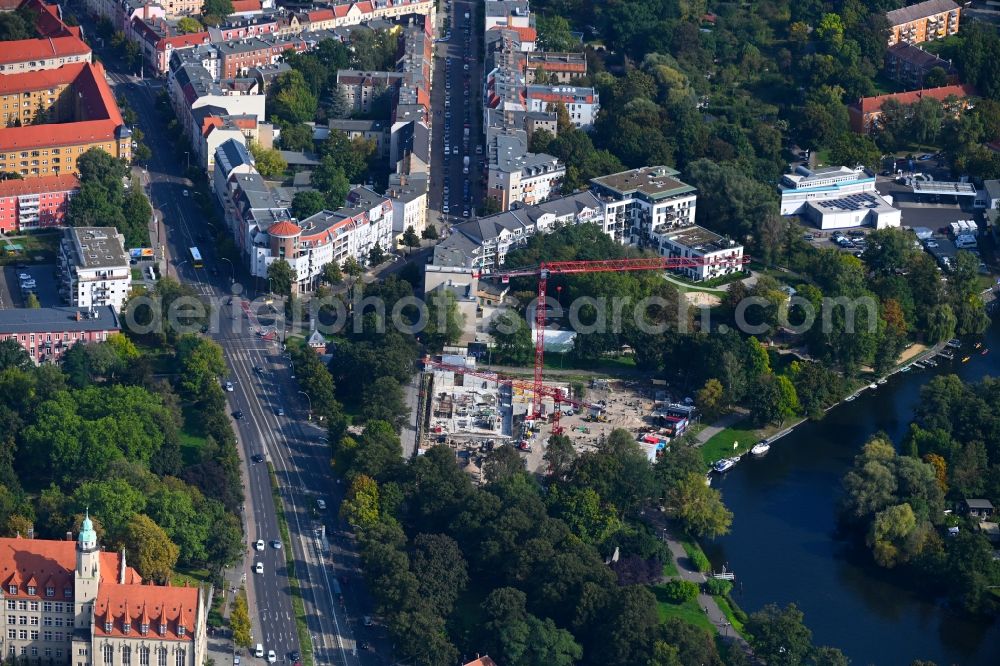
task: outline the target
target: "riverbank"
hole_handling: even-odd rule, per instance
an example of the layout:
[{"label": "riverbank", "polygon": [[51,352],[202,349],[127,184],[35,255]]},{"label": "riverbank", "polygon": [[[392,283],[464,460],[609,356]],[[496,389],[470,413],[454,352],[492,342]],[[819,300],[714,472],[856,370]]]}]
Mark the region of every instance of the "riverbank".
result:
[{"label": "riverbank", "polygon": [[[758,442],[765,440],[771,444],[793,432],[796,428],[809,421],[808,417],[800,417],[789,425],[782,424],[759,427],[752,426],[748,413],[742,410],[736,410],[725,415],[714,423],[704,428],[694,439],[694,445],[700,447],[706,464],[710,466],[723,458],[744,456]],[[853,383],[850,390],[836,402],[824,408],[824,415],[844,403],[855,401],[864,391],[874,391],[885,385],[894,374],[908,372],[921,367],[913,365],[937,357],[946,346],[945,342],[929,347],[920,343],[915,343],[903,351],[895,367],[883,377],[860,380]]]}]

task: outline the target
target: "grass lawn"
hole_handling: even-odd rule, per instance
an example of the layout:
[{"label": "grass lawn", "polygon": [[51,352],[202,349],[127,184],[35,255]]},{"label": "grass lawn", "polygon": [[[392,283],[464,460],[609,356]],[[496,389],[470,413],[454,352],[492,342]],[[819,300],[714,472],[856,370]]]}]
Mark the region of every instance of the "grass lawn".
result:
[{"label": "grass lawn", "polygon": [[675,563],[672,559],[663,565],[662,575],[666,578],[674,577],[679,576],[679,572]]},{"label": "grass lawn", "polygon": [[715,634],[717,630],[698,603],[697,599],[678,604],[668,601],[661,586],[653,586],[652,590],[657,599],[658,610],[661,622],[671,618],[679,618],[691,624]]},{"label": "grass lawn", "polygon": [[[40,256],[47,259],[55,258],[62,236],[61,232],[52,233],[44,232],[17,236],[5,237],[0,245],[0,249],[4,250],[3,255],[0,259],[0,263],[4,264],[15,263],[21,261],[33,261],[35,257]],[[21,245],[21,251],[15,254],[8,254],[7,250],[13,245]]]},{"label": "grass lawn", "polygon": [[[737,454],[741,455],[746,452],[756,444],[758,430],[750,425],[749,421],[744,420],[720,432],[708,440],[701,448],[703,457],[707,465],[713,463],[719,459]],[[739,444],[734,450],[734,443]]]},{"label": "grass lawn", "polygon": [[726,597],[720,596],[714,596],[713,598],[715,599],[720,609],[732,626],[739,634],[743,635],[744,631],[744,625],[736,616]]},{"label": "grass lawn", "polygon": [[201,451],[204,446],[206,441],[205,437],[195,432],[191,424],[192,415],[190,412],[190,407],[182,407],[182,413],[185,420],[180,432],[181,454],[185,465],[195,465],[200,459],[201,455]]},{"label": "grass lawn", "polygon": [[170,583],[175,586],[183,586],[186,582],[193,586],[210,583],[210,575],[207,569],[197,569],[184,572],[174,572]]},{"label": "grass lawn", "polygon": [[143,279],[143,274],[141,269],[132,267],[131,270],[131,277],[134,282],[142,282],[144,278]]},{"label": "grass lawn", "polygon": [[[625,369],[632,370],[636,368],[634,356],[622,356],[610,358],[604,358],[593,360],[577,359],[572,354],[563,352],[545,352],[545,368],[556,369],[564,369],[607,370],[611,372],[617,369]],[[530,369],[530,365],[525,368]]]}]

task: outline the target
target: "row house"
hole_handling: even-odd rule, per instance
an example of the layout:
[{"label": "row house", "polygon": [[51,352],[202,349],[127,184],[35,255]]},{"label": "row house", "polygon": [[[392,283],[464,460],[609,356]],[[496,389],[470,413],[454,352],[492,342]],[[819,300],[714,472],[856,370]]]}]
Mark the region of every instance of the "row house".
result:
[{"label": "row house", "polygon": [[[0,341],[15,340],[36,364],[47,363],[57,363],[65,352],[78,342],[87,343],[104,342],[110,335],[121,332],[120,322],[113,307],[107,306],[82,309],[71,307],[33,308],[20,308],[0,309]],[[61,640],[50,634],[48,641]]]},{"label": "row house", "polygon": [[63,226],[70,200],[79,189],[79,181],[74,174],[63,174],[24,179],[8,179],[0,182],[0,233],[13,234],[34,229]]},{"label": "row house", "polygon": [[234,78],[244,76],[252,69],[276,63],[286,51],[291,50],[301,52],[308,50],[308,45],[304,40],[294,37],[283,38],[276,36],[269,35],[264,37],[255,37],[245,38],[241,40],[219,43],[215,45],[219,53],[221,64],[221,78]]},{"label": "row house", "polygon": [[913,44],[944,38],[958,33],[961,13],[961,7],[951,0],[926,0],[926,1],[887,12],[886,15],[889,25],[888,47],[901,42]]},{"label": "row house", "polygon": [[[564,53],[535,51],[523,55],[527,81],[530,84],[570,84],[575,80],[586,76],[588,71],[586,58],[583,53]],[[545,80],[540,81],[540,74]]]},{"label": "row house", "polygon": [[210,37],[207,31],[185,34],[179,34],[174,27],[164,21],[154,21],[146,22],[139,18],[134,18],[131,23],[132,31],[141,47],[146,64],[159,75],[166,75],[169,70],[170,59],[175,51],[183,50],[210,43]]},{"label": "row house", "polygon": [[287,22],[287,15],[283,10],[278,12],[271,12],[239,17],[231,16],[228,23],[207,27],[212,43],[231,41],[237,41],[245,38],[279,34],[280,30]]},{"label": "row house", "polygon": [[61,11],[58,5],[48,5],[38,0],[25,0],[20,6],[28,16],[34,16],[38,38],[6,41],[0,53],[0,74],[21,73],[33,71],[58,68],[67,64],[92,62],[93,58],[91,49],[83,40],[82,29],[78,26],[67,26],[62,20]]},{"label": "row house", "polygon": [[882,107],[887,101],[894,100],[905,106],[909,106],[924,98],[937,100],[946,106],[946,113],[956,115],[965,109],[970,108],[977,93],[973,86],[966,84],[959,84],[919,90],[861,98],[855,103],[848,106],[849,121],[852,131],[861,134],[870,134],[879,131],[883,112]]}]

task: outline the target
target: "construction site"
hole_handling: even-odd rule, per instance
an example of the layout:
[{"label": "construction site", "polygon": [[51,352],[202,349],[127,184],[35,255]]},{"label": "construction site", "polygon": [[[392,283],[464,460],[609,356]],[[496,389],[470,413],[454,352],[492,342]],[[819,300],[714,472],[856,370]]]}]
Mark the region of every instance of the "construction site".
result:
[{"label": "construction site", "polygon": [[671,402],[661,389],[650,384],[606,378],[590,378],[581,397],[572,397],[569,382],[545,381],[540,413],[535,411],[534,386],[530,381],[510,378],[477,366],[475,358],[463,356],[444,356],[425,360],[426,408],[419,451],[443,443],[454,450],[462,466],[476,482],[482,482],[482,464],[487,454],[499,446],[512,446],[518,450],[528,471],[540,474],[548,473],[544,455],[548,439],[556,430],[568,436],[579,454],[592,449],[615,428],[631,432],[652,462],[673,437],[683,434],[696,416],[694,408],[688,404]]}]

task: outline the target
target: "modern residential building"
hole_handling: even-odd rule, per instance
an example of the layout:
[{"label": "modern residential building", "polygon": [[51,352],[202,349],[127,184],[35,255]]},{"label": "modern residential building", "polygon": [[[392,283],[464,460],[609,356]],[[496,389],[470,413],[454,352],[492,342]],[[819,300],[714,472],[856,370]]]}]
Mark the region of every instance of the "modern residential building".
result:
[{"label": "modern residential building", "polygon": [[391,174],[386,195],[392,203],[393,217],[393,235],[397,240],[405,232],[407,228],[412,227],[418,236],[422,234],[426,228],[428,184],[428,178],[424,175],[409,176],[396,174]]},{"label": "modern residential building", "polygon": [[528,0],[491,0],[484,4],[485,22],[485,30],[488,31],[496,27],[532,27],[533,21]]},{"label": "modern residential building", "polygon": [[79,181],[74,174],[63,174],[18,180],[12,179],[0,181],[0,233],[8,234],[46,227],[63,226],[70,199],[79,189]]},{"label": "modern residential building", "polygon": [[8,41],[4,43],[4,47],[0,52],[0,74],[17,73],[56,68],[69,63],[77,63],[92,62],[92,51],[82,38],[82,32],[80,26],[68,26],[62,21],[60,7],[54,4],[50,5],[38,0],[26,0],[19,5],[29,14],[35,16],[35,28],[39,35],[38,38]]},{"label": "modern residential building", "polygon": [[879,129],[883,103],[891,99],[905,106],[909,106],[924,98],[939,100],[944,106],[947,113],[956,114],[972,105],[976,92],[972,85],[960,84],[928,89],[860,98],[857,103],[847,106],[852,131],[861,134],[869,134]]},{"label": "modern residential building", "polygon": [[812,170],[805,166],[798,166],[793,172],[782,176],[778,189],[781,198],[780,207],[780,215],[791,215],[803,213],[808,202],[843,198],[855,194],[875,192],[875,177],[863,167],[832,166]]},{"label": "modern residential building", "polygon": [[940,68],[948,79],[948,83],[955,83],[957,72],[950,61],[944,59],[917,46],[902,41],[886,49],[884,71],[889,78],[911,88],[922,88],[929,73],[936,68]]},{"label": "modern residential building", "polygon": [[543,111],[554,112],[560,103],[566,108],[571,123],[581,129],[588,130],[592,128],[596,120],[600,106],[598,93],[592,88],[577,87],[565,85],[528,85],[526,89],[526,107],[528,111],[538,112]]},{"label": "modern residential building", "polygon": [[961,7],[951,0],[927,0],[916,4],[887,12],[886,17],[890,27],[888,47],[900,42],[913,44],[942,38],[959,33]]},{"label": "modern residential building", "polygon": [[127,298],[131,284],[131,276],[129,258],[124,246],[124,237],[113,228],[95,227],[65,228],[59,252],[58,265],[60,276],[60,292],[71,306],[82,308],[110,306],[119,312]]},{"label": "modern residential building", "polygon": [[[0,100],[19,98],[18,110],[28,112],[19,116],[37,121],[41,115],[48,123],[0,128],[0,171],[16,172],[25,178],[74,173],[76,166],[75,159],[91,148],[101,148],[113,156],[131,162],[132,138],[131,130],[124,124],[115,99],[106,80],[103,64],[86,62],[69,64],[53,69],[0,76]],[[13,121],[15,117],[8,116],[8,122]]]},{"label": "modern residential building", "polygon": [[100,342],[106,340],[109,335],[120,332],[121,328],[115,310],[108,305],[84,310],[68,307],[40,308],[18,308],[0,309],[0,341],[10,339],[18,342],[36,364],[48,362],[56,363],[66,351],[78,342]]},{"label": "modern residential building", "polygon": [[487,196],[495,200],[503,210],[509,209],[516,202],[532,205],[540,203],[557,191],[565,175],[565,166],[553,155],[528,153],[526,138],[518,135],[497,134],[487,144],[488,163]]},{"label": "modern residential building", "polygon": [[676,269],[677,272],[694,281],[709,280],[742,271],[743,246],[737,242],[697,225],[666,232],[660,235],[660,246],[659,251],[662,256],[690,258],[705,260],[703,265]]},{"label": "modern residential building", "polygon": [[7,657],[45,663],[84,666],[101,663],[107,666],[201,666],[207,657],[207,594],[197,587],[149,584],[126,561],[126,553],[102,550],[93,523],[88,514],[75,541],[69,533],[66,541],[20,538],[0,538],[0,564],[4,569],[2,621],[6,629],[4,652]]},{"label": "modern residential building", "polygon": [[609,219],[614,228],[621,231],[625,244],[661,249],[663,234],[678,228],[692,226],[695,222],[696,200],[696,188],[676,179],[680,172],[665,166],[655,166],[636,169],[591,179],[591,190],[606,203],[605,217]]}]

